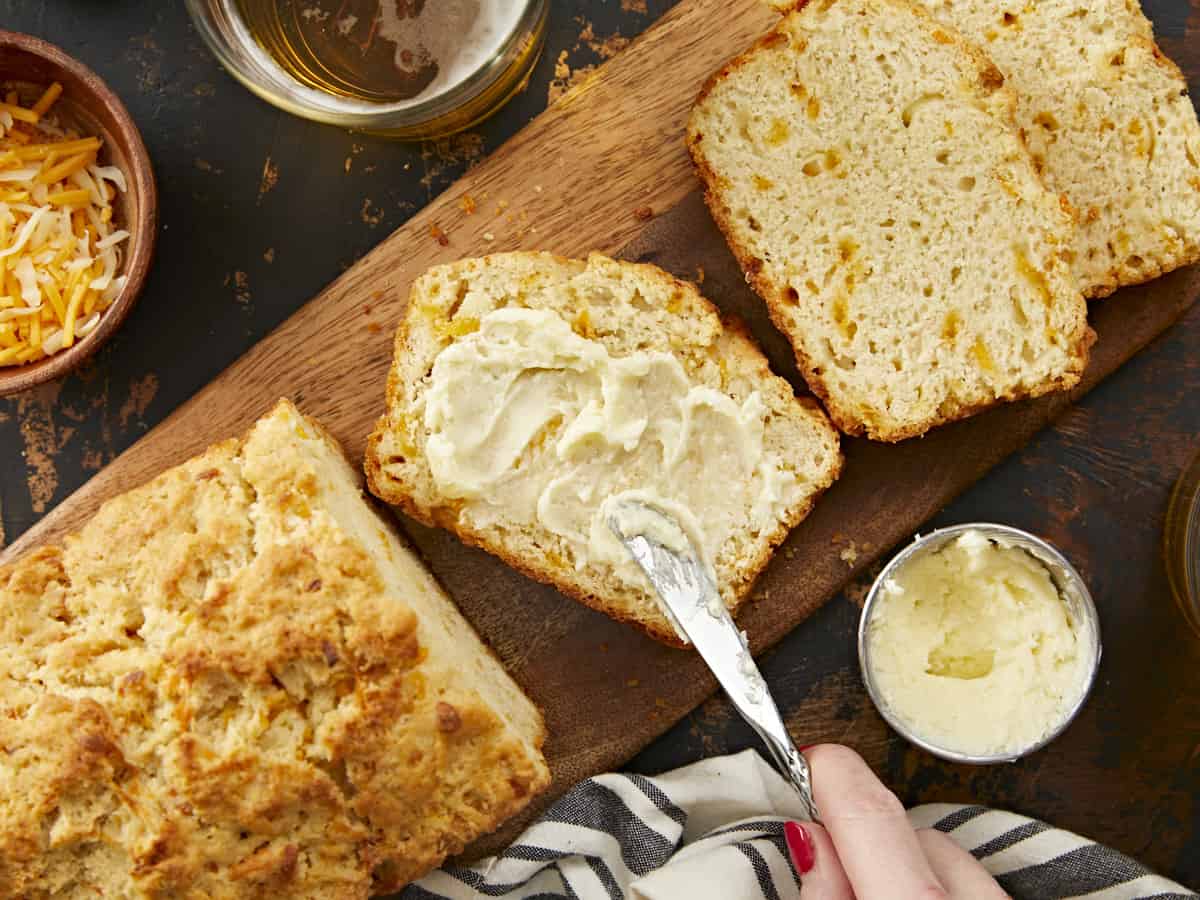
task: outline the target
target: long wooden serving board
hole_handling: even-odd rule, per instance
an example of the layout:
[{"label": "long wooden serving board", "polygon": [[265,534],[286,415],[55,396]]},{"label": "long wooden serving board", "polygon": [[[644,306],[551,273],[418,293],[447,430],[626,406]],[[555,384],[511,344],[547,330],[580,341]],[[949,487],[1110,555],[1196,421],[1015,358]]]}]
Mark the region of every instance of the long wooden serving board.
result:
[{"label": "long wooden serving board", "polygon": [[[8,560],[77,526],[103,501],[220,440],[243,431],[280,396],[290,397],[334,432],[352,458],[361,458],[367,435],[381,410],[391,347],[390,329],[401,317],[411,280],[432,264],[507,249],[545,249],[572,256],[595,250],[658,264],[683,277],[700,281],[707,297],[746,319],[778,371],[803,390],[784,339],[773,330],[704,209],[683,146],[683,125],[698,88],[712,71],[770,27],[775,17],[759,0],[683,0],[649,31],[478,166],[34,527],[0,557]],[[1200,271],[1191,268],[1092,305],[1093,324],[1100,336],[1083,382],[1074,393],[1008,406],[896,446],[848,440],[846,473],[778,552],[740,620],[757,651],[772,645],[887,550],[906,538],[948,501],[1014,450],[1175,320],[1200,292]],[[556,779],[543,804],[582,776],[619,765],[708,696],[716,686],[697,657],[662,646],[511,571],[498,561],[449,537],[407,521],[403,524],[465,613],[545,712],[550,735],[546,750]],[[466,194],[475,199],[476,214],[464,213]],[[361,327],[364,320],[387,325],[381,332]],[[858,558],[842,559],[850,539]]]}]

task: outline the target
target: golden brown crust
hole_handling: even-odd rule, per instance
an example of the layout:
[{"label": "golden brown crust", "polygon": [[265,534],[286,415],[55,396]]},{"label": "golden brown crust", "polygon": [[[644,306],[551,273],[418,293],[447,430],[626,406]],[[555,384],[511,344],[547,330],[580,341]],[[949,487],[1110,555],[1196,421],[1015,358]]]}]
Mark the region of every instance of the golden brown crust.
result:
[{"label": "golden brown crust", "polygon": [[[310,448],[333,440],[283,403],[243,441],[226,442],[108,504],[63,547],[46,547],[0,570],[0,766],[7,788],[0,800],[0,896],[65,897],[364,898],[410,881],[519,809],[549,781],[542,759],[526,743],[540,744],[541,734],[519,736],[463,678],[447,680],[457,661],[437,658],[423,639],[421,619],[385,586],[377,558],[345,528],[326,500],[335,491],[346,503],[346,486],[326,482]],[[351,491],[354,477],[335,450]]]},{"label": "golden brown crust", "polygon": [[[791,339],[793,327],[785,310],[789,304],[785,287],[775,283],[763,271],[763,261],[739,240],[732,210],[721,200],[721,187],[729,182],[713,169],[701,148],[704,134],[689,127],[684,140],[698,177],[704,187],[705,203],[752,287],[764,301],[773,324],[790,340],[799,370],[837,428],[849,436],[865,436],[881,442],[897,442],[916,437],[936,427],[971,416],[1002,402],[1035,397],[1076,386],[1088,361],[1088,352],[1096,338],[1084,315],[1079,317],[1074,334],[1074,365],[1060,377],[1029,389],[1008,391],[987,402],[976,404],[955,403],[938,414],[894,428],[881,423],[865,421],[861,410],[843,407],[829,390],[815,362],[803,351],[800,341]],[[1004,77],[984,52],[951,27],[937,22],[926,9],[908,0],[887,0],[908,8],[934,32],[947,33],[947,41],[968,59],[977,72],[980,89],[985,93],[1002,92],[1006,97],[1004,119],[1016,133],[1016,95],[1004,85]],[[760,51],[790,39],[783,20],[747,50],[728,61],[704,83],[694,105],[700,107],[716,85],[751,62]],[[779,10],[786,16],[801,11],[810,1],[801,0],[790,7]],[[1076,214],[1060,196],[1068,217]],[[1045,186],[1040,173],[1035,178]]]}]

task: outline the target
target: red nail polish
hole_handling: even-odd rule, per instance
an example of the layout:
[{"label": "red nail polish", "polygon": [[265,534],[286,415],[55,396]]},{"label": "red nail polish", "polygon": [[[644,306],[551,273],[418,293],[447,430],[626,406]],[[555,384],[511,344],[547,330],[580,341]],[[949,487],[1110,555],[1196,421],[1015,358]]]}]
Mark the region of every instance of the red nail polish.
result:
[{"label": "red nail polish", "polygon": [[802,753],[817,746],[815,743],[810,745],[806,745],[798,747],[798,751]]},{"label": "red nail polish", "polygon": [[800,825],[794,822],[786,822],[784,828],[784,835],[793,866],[802,875],[810,871],[815,863],[815,846],[808,832]]}]

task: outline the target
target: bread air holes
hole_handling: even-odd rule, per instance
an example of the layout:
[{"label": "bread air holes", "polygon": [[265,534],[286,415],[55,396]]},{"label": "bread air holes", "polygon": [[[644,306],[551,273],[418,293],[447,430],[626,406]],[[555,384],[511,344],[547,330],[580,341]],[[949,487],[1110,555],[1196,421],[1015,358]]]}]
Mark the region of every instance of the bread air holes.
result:
[{"label": "bread air holes", "polygon": [[832,309],[832,317],[846,341],[853,341],[858,331],[858,325],[849,315],[847,299],[840,295],[834,298]]},{"label": "bread air holes", "polygon": [[1019,298],[1015,296],[1011,298],[1013,313],[1013,318],[1018,327],[1024,329],[1028,324],[1028,319]]},{"label": "bread air holes", "polygon": [[944,95],[937,93],[925,93],[904,108],[901,113],[902,123],[906,128],[910,126],[914,117],[921,107],[935,101],[944,100]]},{"label": "bread air holes", "polygon": [[1007,27],[1020,27],[1019,19],[1015,14],[1006,11],[1002,14],[1001,21],[1002,24]]},{"label": "bread air holes", "polygon": [[[833,348],[832,344],[827,337],[824,341],[828,354],[837,368],[846,371],[853,370],[856,366],[855,360],[842,354],[836,352]],[[839,378],[838,381],[839,385],[845,388],[845,382]]]},{"label": "bread air holes", "polygon": [[467,279],[463,279],[458,282],[455,298],[446,312],[446,318],[450,319],[454,318],[464,301],[468,293],[469,285]]},{"label": "bread air holes", "polygon": [[1049,112],[1044,111],[1039,113],[1034,117],[1033,122],[1045,130],[1051,132],[1056,132],[1060,126],[1059,122],[1053,114]]},{"label": "bread air holes", "polygon": [[960,320],[958,313],[952,310],[946,316],[943,321],[941,329],[941,335],[945,340],[954,341],[959,332]]},{"label": "bread air holes", "polygon": [[770,146],[777,146],[787,140],[790,136],[790,129],[786,121],[780,118],[775,118],[766,134],[764,139],[766,144]]}]

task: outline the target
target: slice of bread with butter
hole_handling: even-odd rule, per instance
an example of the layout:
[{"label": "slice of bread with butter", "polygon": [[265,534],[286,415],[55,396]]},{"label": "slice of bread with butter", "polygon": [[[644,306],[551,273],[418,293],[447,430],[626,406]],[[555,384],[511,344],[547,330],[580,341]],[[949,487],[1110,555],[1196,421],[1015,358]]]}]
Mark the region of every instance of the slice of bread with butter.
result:
[{"label": "slice of bread with butter", "polygon": [[726,606],[736,611],[776,547],[838,475],[842,464],[836,432],[813,399],[796,397],[788,381],[771,373],[765,358],[740,325],[725,321],[696,288],[653,266],[619,262],[596,254],[583,262],[541,253],[507,253],[436,267],[417,280],[396,338],[385,413],[369,440],[365,467],[371,492],[425,523],[441,526],[597,610],[639,626],[664,643],[681,643],[641,573],[606,526],[606,511],[622,499],[637,498],[674,516],[704,555]]}]

